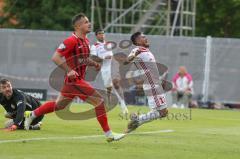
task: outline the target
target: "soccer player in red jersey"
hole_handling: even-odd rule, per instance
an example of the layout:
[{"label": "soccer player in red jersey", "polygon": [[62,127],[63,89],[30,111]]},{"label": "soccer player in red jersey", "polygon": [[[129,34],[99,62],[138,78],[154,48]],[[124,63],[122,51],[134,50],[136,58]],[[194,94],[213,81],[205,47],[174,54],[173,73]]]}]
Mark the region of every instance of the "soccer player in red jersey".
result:
[{"label": "soccer player in red jersey", "polygon": [[78,97],[95,107],[95,111],[97,119],[103,130],[108,142],[119,140],[123,138],[126,134],[117,134],[112,132],[109,126],[104,104],[104,101],[100,94],[84,79],[87,66],[92,66],[100,71],[101,65],[95,62],[89,58],[90,53],[89,42],[86,36],[86,34],[90,32],[91,24],[86,16],[82,13],[81,13],[74,16],[72,20],[72,24],[74,28],[74,32],[71,36],[64,40],[62,44],[58,48],[52,57],[52,60],[57,66],[62,68],[66,73],[65,81],[64,85],[61,90],[61,92],[56,101],[47,102],[41,106],[37,109],[31,112],[27,111],[25,113],[25,129],[28,130],[31,123],[35,118],[44,114],[52,112],[63,109],[72,102],[74,97]]}]

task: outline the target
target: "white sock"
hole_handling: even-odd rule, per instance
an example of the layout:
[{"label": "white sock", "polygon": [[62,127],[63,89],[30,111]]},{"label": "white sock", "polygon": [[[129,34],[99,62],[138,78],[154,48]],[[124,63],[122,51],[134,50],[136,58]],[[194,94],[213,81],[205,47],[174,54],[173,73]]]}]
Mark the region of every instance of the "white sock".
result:
[{"label": "white sock", "polygon": [[34,112],[33,110],[31,113],[31,118],[34,119],[37,117]]},{"label": "white sock", "polygon": [[110,130],[104,133],[106,137],[108,137],[112,135],[112,131]]},{"label": "white sock", "polygon": [[149,113],[139,115],[138,119],[139,121],[139,123],[140,125],[145,123],[148,122],[149,122],[153,120],[157,119],[161,117],[159,112],[157,111],[152,111],[148,112]]},{"label": "white sock", "polygon": [[126,105],[125,102],[121,97],[115,88],[113,88],[114,92],[116,95],[120,103],[120,106],[122,110],[125,110],[126,109]]},{"label": "white sock", "polygon": [[120,105],[122,109],[124,108],[125,110],[126,106],[125,102],[122,98],[122,100],[120,100]]}]

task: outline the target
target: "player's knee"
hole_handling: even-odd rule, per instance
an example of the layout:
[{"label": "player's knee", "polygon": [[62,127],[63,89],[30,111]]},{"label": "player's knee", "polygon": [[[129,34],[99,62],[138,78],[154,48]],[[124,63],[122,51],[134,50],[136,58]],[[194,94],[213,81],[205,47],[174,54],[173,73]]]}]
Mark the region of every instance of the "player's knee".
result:
[{"label": "player's knee", "polygon": [[55,110],[55,111],[62,110],[66,107],[65,106],[57,105],[56,103]]}]

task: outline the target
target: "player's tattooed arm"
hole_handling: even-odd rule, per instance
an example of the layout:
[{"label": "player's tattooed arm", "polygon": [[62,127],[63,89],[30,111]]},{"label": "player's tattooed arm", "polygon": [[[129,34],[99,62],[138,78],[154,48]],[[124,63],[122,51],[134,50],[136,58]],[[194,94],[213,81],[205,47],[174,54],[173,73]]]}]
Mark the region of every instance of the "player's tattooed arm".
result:
[{"label": "player's tattooed arm", "polygon": [[91,55],[90,59],[91,58],[94,62],[95,61],[99,63],[102,63],[103,59],[102,59],[95,55]]},{"label": "player's tattooed arm", "polygon": [[101,66],[101,65],[90,58],[88,58],[85,60],[85,64],[89,66],[92,66],[96,68],[96,70],[100,70]]}]

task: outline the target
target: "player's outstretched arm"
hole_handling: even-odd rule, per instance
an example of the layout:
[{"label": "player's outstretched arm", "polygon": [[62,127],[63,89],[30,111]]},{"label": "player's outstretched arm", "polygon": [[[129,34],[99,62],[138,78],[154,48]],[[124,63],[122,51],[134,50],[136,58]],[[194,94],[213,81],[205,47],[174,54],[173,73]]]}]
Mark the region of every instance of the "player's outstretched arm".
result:
[{"label": "player's outstretched arm", "polygon": [[130,63],[134,60],[135,56],[128,56],[125,62],[123,63],[126,65]]},{"label": "player's outstretched arm", "polygon": [[135,50],[132,50],[130,54],[128,56],[125,62],[124,63],[125,65],[130,63],[135,59],[138,54],[140,54],[140,51],[137,49],[133,49]]}]

